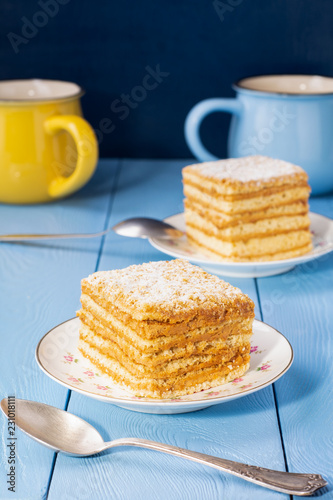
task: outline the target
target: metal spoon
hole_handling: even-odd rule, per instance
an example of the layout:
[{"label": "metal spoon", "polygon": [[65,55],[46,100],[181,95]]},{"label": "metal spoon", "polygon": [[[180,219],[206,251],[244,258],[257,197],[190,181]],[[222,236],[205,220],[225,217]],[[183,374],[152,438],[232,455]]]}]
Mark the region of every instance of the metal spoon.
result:
[{"label": "metal spoon", "polygon": [[[56,451],[76,456],[86,456],[93,455],[117,446],[136,446],[163,452],[204,464],[224,472],[227,472],[259,485],[287,494],[305,496],[310,495],[327,484],[320,474],[303,474],[275,471],[255,466],[247,465],[161,443],[135,438],[119,439],[106,443],[95,428],[82,419],[70,413],[45,404],[21,399],[10,400],[10,415],[8,409],[8,398],[1,400],[1,408],[6,417],[14,421],[16,426],[38,442]],[[15,407],[14,412],[11,405]]]},{"label": "metal spoon", "polygon": [[0,241],[14,242],[15,241],[41,240],[56,239],[85,238],[102,237],[112,230],[120,235],[129,237],[150,238],[166,239],[173,238],[179,238],[184,235],[184,233],[167,223],[158,219],[139,217],[125,220],[112,227],[100,232],[94,233],[40,234],[16,234],[0,235]]}]

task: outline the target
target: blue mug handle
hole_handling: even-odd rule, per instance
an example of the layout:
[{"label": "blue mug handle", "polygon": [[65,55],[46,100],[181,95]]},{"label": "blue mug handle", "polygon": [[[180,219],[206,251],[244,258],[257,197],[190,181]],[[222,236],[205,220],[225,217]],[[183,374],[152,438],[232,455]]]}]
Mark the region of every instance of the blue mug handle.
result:
[{"label": "blue mug handle", "polygon": [[220,111],[229,112],[240,116],[242,112],[242,105],[238,99],[234,98],[213,98],[211,99],[207,99],[200,102],[194,106],[186,117],[184,129],[185,134],[185,138],[189,148],[196,158],[201,161],[216,161],[218,158],[210,153],[204,146],[201,140],[199,131],[202,120],[209,114],[213,112]]}]

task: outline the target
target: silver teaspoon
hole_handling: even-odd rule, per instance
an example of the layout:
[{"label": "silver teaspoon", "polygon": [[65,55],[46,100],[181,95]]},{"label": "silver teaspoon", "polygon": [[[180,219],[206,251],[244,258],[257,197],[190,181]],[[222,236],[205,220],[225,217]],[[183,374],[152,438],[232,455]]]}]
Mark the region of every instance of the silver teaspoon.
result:
[{"label": "silver teaspoon", "polygon": [[129,237],[150,238],[166,239],[173,238],[179,238],[185,234],[171,225],[161,220],[150,218],[138,217],[128,219],[121,222],[112,227],[100,232],[94,233],[75,233],[53,234],[16,234],[0,235],[0,241],[13,242],[35,240],[62,239],[85,238],[101,237],[113,230],[115,232],[120,235]]},{"label": "silver teaspoon", "polygon": [[[82,419],[70,413],[48,405],[28,400],[15,399],[15,425],[38,442],[56,451],[76,456],[87,456],[96,454],[117,446],[137,446],[163,452],[210,466],[223,472],[227,472],[251,482],[274,490],[292,495],[308,496],[328,483],[318,474],[307,474],[291,473],[271,470],[256,466],[247,465],[157,442],[135,438],[118,439],[110,442],[104,442],[103,438],[94,427]],[[8,398],[1,400],[1,409],[8,419]]]}]

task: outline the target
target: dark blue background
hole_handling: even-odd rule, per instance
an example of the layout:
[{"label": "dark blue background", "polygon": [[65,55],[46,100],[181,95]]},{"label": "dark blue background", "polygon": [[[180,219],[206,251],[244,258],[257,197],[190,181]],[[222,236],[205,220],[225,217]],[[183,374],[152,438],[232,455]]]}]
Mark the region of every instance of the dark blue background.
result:
[{"label": "dark blue background", "polygon": [[[333,75],[333,0],[219,0],[229,9],[224,13],[218,12],[213,1],[197,0],[49,0],[50,4],[58,1],[58,14],[40,15],[42,0],[1,0],[0,5],[0,79],[37,77],[75,81],[84,87],[87,93],[82,102],[85,116],[97,130],[101,128],[101,119],[105,127],[103,135],[99,133],[101,156],[140,157],[186,157],[190,155],[184,140],[183,125],[187,113],[196,102],[204,98],[220,96],[232,96],[231,83],[244,76],[271,73],[303,73]],[[123,94],[130,94],[145,78],[147,66],[154,69],[158,64],[161,71],[169,73],[155,89],[148,91],[146,97],[127,113],[110,110],[111,104]],[[205,143],[217,154],[225,156],[229,116],[215,113],[202,126]],[[22,32],[27,24],[27,20],[40,27],[30,27],[29,38]],[[12,47],[15,34],[23,37],[15,44],[16,52]],[[137,97],[144,98],[137,89]]]}]

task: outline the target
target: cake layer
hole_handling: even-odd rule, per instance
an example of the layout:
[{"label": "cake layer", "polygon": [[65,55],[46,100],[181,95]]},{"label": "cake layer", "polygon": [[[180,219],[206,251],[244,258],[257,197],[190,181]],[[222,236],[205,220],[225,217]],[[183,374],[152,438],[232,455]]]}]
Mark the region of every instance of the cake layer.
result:
[{"label": "cake layer", "polygon": [[196,185],[208,192],[215,193],[224,196],[230,196],[235,197],[239,195],[250,196],[260,191],[273,189],[274,190],[283,189],[294,186],[303,186],[307,184],[308,177],[304,170],[288,162],[257,155],[258,156],[254,156],[209,162],[187,166],[182,170],[185,183]]},{"label": "cake layer", "polygon": [[[212,316],[206,319],[205,317],[198,317],[191,320],[179,322],[138,321],[129,314],[115,307],[110,303],[92,293],[88,295],[84,292],[81,296],[81,303],[84,308],[91,311],[96,317],[105,318],[107,325],[109,321],[119,329],[129,328],[140,337],[147,340],[156,339],[160,340],[164,342],[163,338],[177,335],[178,336],[186,334],[196,334],[195,331],[199,328],[221,328],[222,323],[233,322],[247,318],[247,315],[241,315],[241,312],[234,309],[229,310],[225,309],[224,314],[216,317]],[[252,309],[249,314],[253,316]]]},{"label": "cake layer", "polygon": [[282,260],[296,257],[307,253],[312,250],[312,243],[309,231],[299,231],[263,238],[255,238],[251,239],[246,242],[224,242],[214,237],[208,236],[204,233],[192,227],[188,227],[187,232],[188,238],[192,245],[198,248],[200,252],[210,257],[216,261],[231,261],[236,262]]},{"label": "cake layer", "polygon": [[238,289],[184,260],[152,262],[148,264],[130,266],[126,269],[101,272],[96,273],[81,281],[82,292],[107,305],[106,309],[115,308],[130,316],[134,320],[141,322],[146,321],[146,325],[154,326],[154,321],[169,323],[167,324],[202,320],[206,322],[218,322],[228,315],[241,317],[253,313],[253,302]]},{"label": "cake layer", "polygon": [[188,225],[187,230],[187,234],[191,241],[214,252],[222,257],[250,260],[258,260],[270,255],[274,258],[275,255],[286,252],[296,251],[296,252],[304,250],[309,251],[312,247],[311,237],[309,231],[295,231],[279,235],[250,239],[245,242],[241,241],[232,242],[224,241],[213,236],[210,236],[203,232]]},{"label": "cake layer", "polygon": [[113,340],[116,334],[118,344],[128,348],[132,347],[143,356],[149,357],[152,355],[158,356],[161,351],[165,351],[171,349],[186,347],[188,350],[193,343],[203,342],[224,341],[228,338],[230,342],[235,342],[234,338],[240,333],[251,334],[254,312],[248,317],[241,319],[225,321],[212,326],[202,326],[191,331],[185,324],[177,325],[177,334],[167,336],[163,335],[157,338],[148,339],[141,336],[139,331],[135,329],[135,324],[120,320],[112,314],[106,311],[89,297],[85,295],[81,297],[83,308],[77,313],[82,322],[93,328],[97,327],[103,330],[103,337]]},{"label": "cake layer", "polygon": [[[192,356],[205,355],[215,355],[225,350],[234,350],[250,342],[252,331],[248,328],[244,331],[238,330],[236,334],[230,335],[227,339],[215,338],[209,341],[205,340],[194,342],[189,341],[184,344],[183,338],[166,349],[148,352],[145,350],[142,351],[117,332],[103,325],[88,313],[83,312],[80,316],[81,322],[81,326],[80,333],[84,338],[88,336],[91,339],[93,331],[97,339],[105,341],[105,347],[108,347],[110,354],[116,357],[122,353],[125,353],[126,358],[130,358],[136,363],[152,368],[161,366],[168,362],[181,359],[186,359]],[[93,343],[92,339],[89,343]]]},{"label": "cake layer", "polygon": [[245,343],[239,342],[239,346],[235,347],[223,347],[210,354],[201,353],[183,357],[179,357],[176,359],[168,359],[157,365],[153,366],[145,364],[141,364],[137,358],[133,358],[130,353],[121,349],[116,342],[105,339],[100,335],[96,335],[96,332],[89,329],[86,325],[82,325],[80,331],[80,338],[97,350],[101,354],[105,355],[107,358],[116,360],[130,373],[138,378],[143,377],[158,379],[170,377],[181,377],[189,373],[194,370],[198,370],[209,367],[227,363],[239,352],[245,354],[250,352],[250,342]]},{"label": "cake layer", "polygon": [[87,342],[80,338],[78,347],[82,354],[88,359],[100,370],[110,376],[114,383],[138,396],[157,398],[175,398],[185,394],[191,394],[198,391],[215,387],[228,382],[243,375],[248,370],[249,366],[250,358],[249,354],[238,354],[225,365],[218,365],[191,371],[180,377],[174,377],[170,376],[165,379],[157,379],[141,377],[135,377],[118,361],[100,353],[99,350],[93,347]]},{"label": "cake layer", "polygon": [[265,210],[258,210],[245,213],[230,215],[219,210],[208,208],[201,205],[198,203],[192,201],[194,200],[185,199],[184,201],[185,211],[191,211],[196,213],[206,220],[210,221],[217,227],[221,229],[254,222],[264,219],[268,219],[277,217],[286,216],[306,215],[308,212],[308,203],[304,201],[297,202],[284,205],[274,206],[270,207]]},{"label": "cake layer", "polygon": [[282,193],[291,189],[302,188],[306,188],[309,192],[309,187],[306,181],[285,185],[277,185],[250,192],[246,192],[231,194],[227,194],[223,193],[223,190],[219,189],[220,186],[214,182],[194,176],[186,176],[185,174],[183,181],[185,186],[192,186],[200,189],[200,191],[217,198],[221,198],[225,201],[230,202],[234,202],[252,199],[260,197],[279,195]]},{"label": "cake layer", "polygon": [[[115,307],[111,303],[104,300],[101,296],[97,296],[92,292],[90,296],[82,292],[81,299],[82,307],[89,311],[97,317],[104,319],[106,325],[111,324],[119,330],[126,330],[132,332],[129,334],[137,336],[144,340],[148,340],[157,339],[157,342],[168,342],[171,336],[187,335],[190,337],[196,336],[196,329],[204,329],[208,332],[211,327],[221,330],[222,324],[236,324],[244,319],[254,318],[253,306],[249,302],[248,306],[238,310],[234,308],[227,309],[227,305],[223,310],[220,304],[220,314],[205,316],[206,315],[199,316],[187,321],[172,322],[148,321],[139,321],[135,319],[128,313]],[[227,335],[227,329],[225,334]]]},{"label": "cake layer", "polygon": [[258,196],[232,201],[227,201],[224,197],[210,194],[202,190],[201,187],[184,183],[184,195],[192,202],[207,208],[223,212],[229,215],[239,214],[251,212],[262,211],[272,207],[278,207],[298,202],[308,203],[307,202],[309,195],[309,188],[304,186],[300,187],[295,187],[286,189],[278,193],[270,194],[265,195],[264,191],[258,194]]},{"label": "cake layer", "polygon": [[310,226],[310,220],[308,215],[285,216],[263,219],[255,222],[241,223],[235,226],[222,229],[214,225],[214,223],[206,219],[199,214],[191,210],[185,209],[185,217],[186,225],[199,230],[210,236],[214,236],[225,241],[233,242],[236,241],[246,241],[253,238],[257,238],[266,237],[298,230],[307,230]]}]

